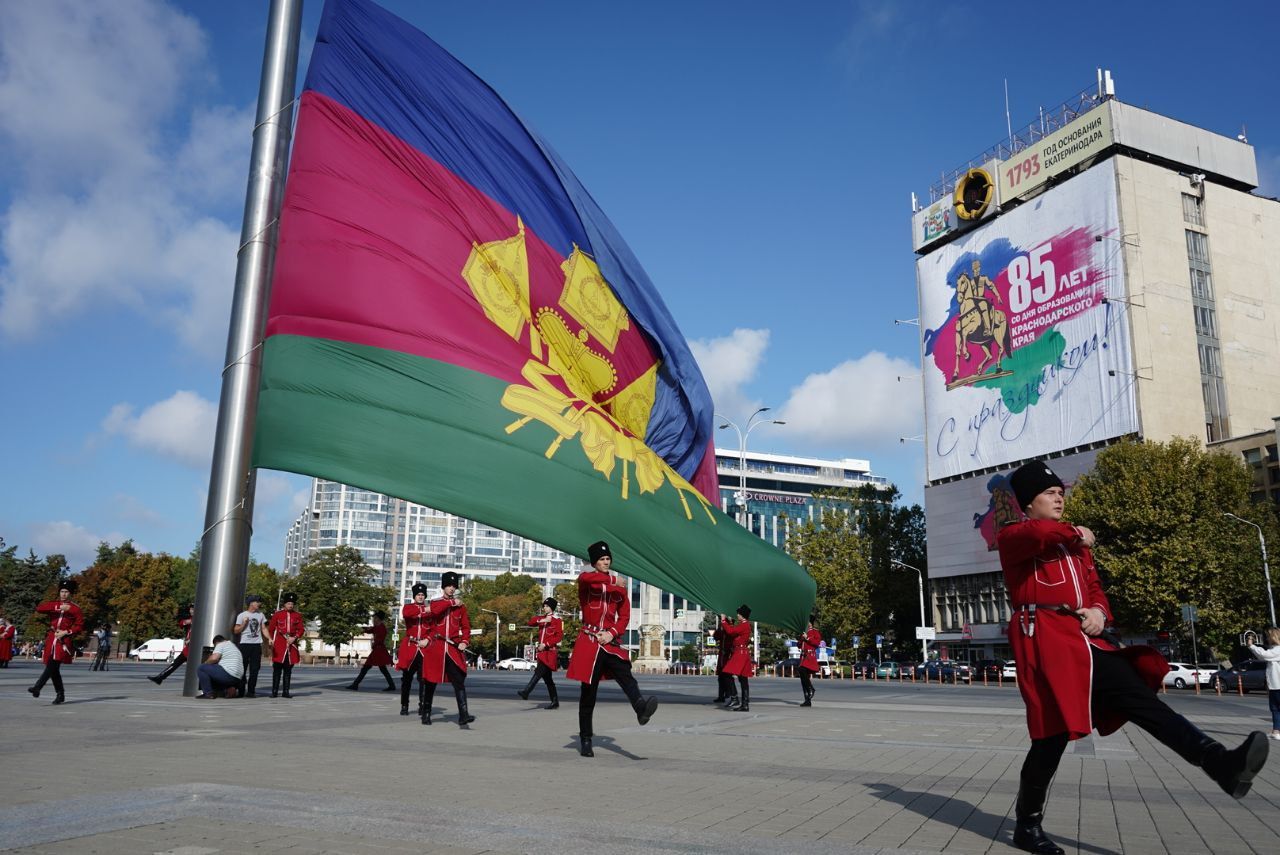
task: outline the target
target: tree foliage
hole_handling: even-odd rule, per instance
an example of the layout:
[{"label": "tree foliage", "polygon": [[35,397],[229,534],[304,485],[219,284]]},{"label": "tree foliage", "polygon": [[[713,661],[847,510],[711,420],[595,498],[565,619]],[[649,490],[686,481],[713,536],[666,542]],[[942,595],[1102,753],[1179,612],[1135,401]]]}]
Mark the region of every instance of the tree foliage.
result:
[{"label": "tree foliage", "polygon": [[[306,620],[319,622],[318,635],[323,642],[334,646],[336,655],[340,655],[341,644],[346,644],[368,624],[372,611],[389,609],[395,598],[394,590],[375,584],[376,571],[364,563],[361,553],[352,547],[344,545],[316,552],[304,562],[292,584],[299,600],[297,607]],[[260,568],[257,584],[275,584]],[[273,602],[278,590],[270,589],[270,595],[260,594],[269,602]],[[255,584],[254,571],[250,567],[250,584]],[[259,592],[250,588],[251,593]]]},{"label": "tree foliage", "polygon": [[[475,651],[490,658],[497,658],[498,616],[501,616],[501,633],[503,658],[520,654],[525,644],[530,643],[538,629],[526,626],[528,620],[539,612],[544,598],[541,587],[534,577],[521,574],[505,573],[493,579],[472,579],[465,581],[462,597],[468,608],[468,612],[473,629],[482,629],[482,633],[472,638],[470,646]],[[514,622],[518,627],[513,634],[508,627]],[[577,602],[575,584],[572,604]],[[566,635],[568,638],[568,621],[566,621]],[[562,611],[567,607],[561,602]],[[486,609],[498,614],[489,614]]]},{"label": "tree foliage", "polygon": [[1081,478],[1068,496],[1065,519],[1093,530],[1098,540],[1095,555],[1118,625],[1138,634],[1166,630],[1184,633],[1179,606],[1186,603],[1198,607],[1197,634],[1221,656],[1232,654],[1242,630],[1263,628],[1269,618],[1257,529],[1224,516],[1227,511],[1261,526],[1269,543],[1280,541],[1274,505],[1251,503],[1252,471],[1238,456],[1205,450],[1193,439],[1176,439],[1165,443],[1121,443],[1100,451],[1093,472]]},{"label": "tree foliage", "polygon": [[841,639],[848,639],[852,636],[866,634],[872,626],[873,612],[871,605],[870,541],[859,532],[856,512],[842,507],[824,507],[818,520],[804,522],[791,534],[788,546],[792,555],[810,574],[817,586],[816,606],[821,631]]},{"label": "tree foliage", "polygon": [[6,546],[4,539],[0,537],[0,610],[19,630],[26,639],[42,636],[47,626],[47,620],[33,611],[41,601],[56,597],[56,587],[65,574],[68,564],[61,554],[51,554],[42,559],[30,550],[26,558],[17,558],[17,545]]}]

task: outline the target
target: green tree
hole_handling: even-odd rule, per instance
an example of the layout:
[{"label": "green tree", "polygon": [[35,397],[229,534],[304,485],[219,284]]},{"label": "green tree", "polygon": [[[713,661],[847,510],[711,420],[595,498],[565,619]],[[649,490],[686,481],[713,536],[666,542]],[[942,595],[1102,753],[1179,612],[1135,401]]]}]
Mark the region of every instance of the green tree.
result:
[{"label": "green tree", "polygon": [[107,560],[105,586],[109,590],[108,605],[119,626],[119,647],[127,649],[127,645],[154,637],[173,637],[177,629],[174,623],[177,604],[172,595],[173,557],[167,554],[139,553],[130,546],[128,553],[99,552]]},{"label": "green tree", "polygon": [[[501,631],[504,658],[523,650],[524,644],[530,643],[535,629],[525,626],[529,618],[538,613],[543,599],[542,588],[533,577],[521,574],[505,573],[493,579],[471,579],[464,582],[463,599],[466,604],[473,629],[482,629],[482,633],[473,638],[470,645],[476,652],[491,658],[497,658],[498,615],[503,625]],[[511,622],[518,626],[513,634],[509,628]],[[576,606],[576,585],[574,601]]]},{"label": "green tree", "polygon": [[23,634],[28,640],[43,634],[48,621],[34,613],[35,607],[41,602],[56,596],[56,586],[65,573],[66,562],[62,555],[50,555],[41,560],[32,550],[25,559],[16,559],[17,545],[6,546],[4,540],[0,537],[0,610]]},{"label": "green tree", "polygon": [[867,634],[872,626],[870,555],[872,542],[859,531],[857,511],[839,506],[823,506],[819,520],[802,522],[793,532],[788,543],[788,551],[810,574],[817,586],[816,601],[820,628],[824,636],[833,636],[846,641],[852,636]]},{"label": "green tree", "polygon": [[895,486],[883,491],[874,485],[866,485],[851,492],[850,497],[859,525],[859,533],[866,542],[870,587],[871,631],[884,633],[897,650],[918,649],[914,631],[920,620],[918,574],[892,563],[896,559],[924,571],[927,580],[924,510],[918,505],[906,506],[899,504],[900,494]]},{"label": "green tree", "polygon": [[[375,584],[376,571],[365,563],[359,551],[349,546],[344,545],[315,553],[303,563],[298,575],[293,581],[299,601],[297,605],[305,618],[319,623],[318,635],[323,642],[334,646],[336,655],[340,655],[341,645],[347,643],[367,625],[372,611],[389,610],[395,598],[394,590]],[[254,568],[251,564],[249,577],[253,581]],[[258,567],[271,571],[265,564]],[[271,593],[273,599],[277,592],[273,589]]]},{"label": "green tree", "polygon": [[580,607],[578,588],[576,582],[563,582],[556,585],[553,591],[553,595],[557,601],[560,615],[563,621],[564,637],[561,648],[562,652],[570,650],[580,631],[582,623],[578,615]]},{"label": "green tree", "polygon": [[1251,504],[1252,472],[1238,456],[1204,450],[1194,439],[1175,439],[1165,443],[1124,442],[1100,451],[1093,472],[1081,478],[1068,496],[1065,519],[1092,529],[1099,541],[1094,552],[1118,625],[1139,634],[1160,630],[1183,631],[1179,606],[1186,603],[1198,607],[1197,634],[1221,656],[1230,656],[1243,629],[1263,627],[1269,618],[1256,529],[1223,516],[1228,511],[1261,526],[1269,542],[1279,533],[1272,503]]},{"label": "green tree", "polygon": [[698,646],[691,642],[681,645],[678,651],[676,661],[686,663],[699,664],[698,653]]}]

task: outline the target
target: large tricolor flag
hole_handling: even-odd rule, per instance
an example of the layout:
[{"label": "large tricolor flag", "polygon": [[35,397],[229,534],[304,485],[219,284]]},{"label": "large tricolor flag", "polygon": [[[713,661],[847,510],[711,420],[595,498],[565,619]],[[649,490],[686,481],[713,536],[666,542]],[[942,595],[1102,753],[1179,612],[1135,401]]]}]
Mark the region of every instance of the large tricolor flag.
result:
[{"label": "large tricolor flag", "polygon": [[813,603],[815,584],[797,564],[720,512],[712,439],[712,401],[688,346],[634,255],[566,165],[485,83],[421,32],[367,0],[328,0],[303,92],[283,208],[265,343],[253,465],[313,475],[385,493],[480,521],[581,556],[596,539],[611,542],[617,570],[723,612],[748,602],[759,619],[800,630]]}]

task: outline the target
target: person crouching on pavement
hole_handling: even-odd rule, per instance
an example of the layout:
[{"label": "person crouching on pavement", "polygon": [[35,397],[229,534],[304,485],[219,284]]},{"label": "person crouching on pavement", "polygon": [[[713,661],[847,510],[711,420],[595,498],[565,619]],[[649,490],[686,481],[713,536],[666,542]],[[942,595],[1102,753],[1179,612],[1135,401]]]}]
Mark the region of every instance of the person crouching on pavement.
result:
[{"label": "person crouching on pavement", "polygon": [[523,700],[527,700],[539,680],[545,681],[550,700],[549,709],[557,709],[559,706],[556,686],[552,674],[559,669],[559,653],[558,646],[564,635],[562,619],[554,615],[559,603],[555,598],[547,598],[542,604],[542,613],[530,619],[527,625],[539,627],[539,634],[536,649],[537,664],[529,683],[525,688],[517,693]]},{"label": "person crouching on pavement", "polygon": [[731,678],[737,676],[740,689],[740,703],[735,706],[731,702],[727,708],[745,712],[749,710],[749,678],[755,674],[751,648],[751,627],[749,620],[751,609],[745,604],[736,609],[737,623],[732,623],[724,614],[720,615],[721,627],[726,637],[726,645],[732,645],[732,651],[724,667],[724,673]]},{"label": "person crouching on pavement", "polygon": [[218,697],[218,692],[223,692],[225,697],[235,697],[244,672],[244,662],[240,649],[223,635],[216,635],[213,640],[214,645],[208,657],[197,669],[198,682],[201,692],[196,698],[201,699],[212,699]]},{"label": "person crouching on pavement", "polygon": [[1012,473],[1009,485],[1028,519],[1008,524],[997,533],[997,546],[1012,609],[1008,635],[1016,663],[1018,687],[1026,704],[1031,747],[1022,767],[1015,811],[1014,845],[1026,851],[1051,855],[1064,852],[1043,832],[1042,823],[1049,787],[1068,742],[1089,735],[1094,728],[1106,736],[1131,720],[1194,766],[1200,766],[1224,791],[1238,799],[1246,794],[1268,755],[1267,735],[1255,731],[1237,748],[1229,750],[1161,702],[1155,693],[1169,667],[1156,650],[1143,646],[1124,647],[1105,629],[1113,614],[1098,577],[1091,551],[1096,538],[1088,528],[1063,522],[1064,483],[1043,461],[1032,461]]},{"label": "person crouching on pavement", "polygon": [[437,684],[448,681],[453,685],[459,713],[458,725],[466,730],[475,717],[469,714],[465,682],[467,667],[465,652],[469,646],[470,624],[467,609],[458,596],[458,588],[462,579],[458,573],[450,571],[441,575],[442,597],[430,600],[427,628],[428,642],[423,650],[421,675],[424,683],[425,694],[421,718],[422,725],[430,725],[433,700]]},{"label": "person crouching on pavement", "polygon": [[[274,613],[262,631],[272,648],[272,661],[273,665],[271,698],[275,698],[279,695],[285,698],[291,698],[291,675],[293,668],[300,660],[298,644],[304,632],[304,619],[296,610],[296,595],[292,593],[284,593],[282,598],[283,608]],[[284,689],[280,692],[282,680]]]},{"label": "person crouching on pavement", "polygon": [[617,642],[626,630],[630,615],[630,598],[627,589],[621,587],[612,571],[612,556],[607,542],[599,541],[588,547],[589,569],[580,574],[577,581],[582,619],[582,626],[574,645],[566,677],[582,683],[579,707],[580,755],[593,758],[593,715],[600,680],[606,676],[616,680],[630,702],[640,725],[646,725],[658,706],[656,697],[643,698],[631,670],[630,653]]}]

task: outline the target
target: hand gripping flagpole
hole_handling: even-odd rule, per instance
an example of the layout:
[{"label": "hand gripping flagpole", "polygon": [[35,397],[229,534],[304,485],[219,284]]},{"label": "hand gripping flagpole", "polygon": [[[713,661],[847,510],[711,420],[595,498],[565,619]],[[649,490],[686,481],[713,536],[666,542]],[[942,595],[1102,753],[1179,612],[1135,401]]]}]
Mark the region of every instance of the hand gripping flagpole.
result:
[{"label": "hand gripping flagpole", "polygon": [[232,307],[204,529],[201,541],[195,612],[183,694],[190,697],[197,691],[197,669],[215,634],[230,635],[231,622],[239,610],[245,587],[252,522],[255,474],[250,465],[260,376],[262,339],[293,120],[302,0],[271,0]]}]

